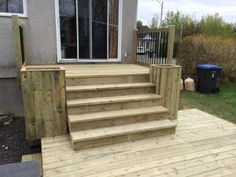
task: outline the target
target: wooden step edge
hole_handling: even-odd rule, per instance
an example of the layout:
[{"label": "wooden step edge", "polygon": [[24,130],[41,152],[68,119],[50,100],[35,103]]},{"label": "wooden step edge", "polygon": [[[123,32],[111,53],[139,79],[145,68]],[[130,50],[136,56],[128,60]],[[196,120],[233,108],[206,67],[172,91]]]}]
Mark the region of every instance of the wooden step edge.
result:
[{"label": "wooden step edge", "polygon": [[[168,129],[172,128],[176,128],[177,124],[167,119],[164,120],[154,121],[149,122],[145,122],[133,124],[128,125],[116,126],[105,128],[96,129],[92,130],[84,131],[71,132],[70,134],[71,138],[73,144],[76,143],[94,140],[107,138],[120,136],[125,135],[138,133],[147,132],[158,130]],[[117,129],[116,132],[112,132],[112,129]],[[100,132],[98,131],[104,132],[99,135],[97,132]],[[83,134],[87,136],[83,137]],[[91,134],[91,136],[88,135]]]},{"label": "wooden step edge", "polygon": [[[146,115],[155,114],[161,114],[168,113],[168,109],[162,106],[152,106],[154,107],[140,108],[126,109],[120,110],[108,111],[91,113],[87,113],[72,115],[68,115],[68,119],[70,124],[82,123],[84,122],[99,121],[111,119],[117,119],[125,117],[129,117]],[[133,110],[137,110],[136,112]]]},{"label": "wooden step edge", "polygon": [[78,75],[74,74],[76,75],[70,74],[66,74],[66,77],[64,78],[69,79],[73,79],[88,78],[93,78],[108,77],[118,77],[133,76],[143,76],[148,75],[149,77],[149,73],[147,72],[138,72],[136,73],[115,73],[99,74],[80,74]]},{"label": "wooden step edge", "polygon": [[70,93],[71,92],[80,92],[93,91],[110,90],[128,89],[131,88],[145,88],[154,87],[156,86],[152,83],[148,82],[143,82],[145,83],[134,83],[118,84],[105,84],[97,85],[81,86],[67,86],[66,88],[66,92]]},{"label": "wooden step edge", "polygon": [[162,97],[160,95],[152,94],[144,94],[142,95],[134,95],[117,96],[111,97],[94,98],[82,99],[68,100],[67,103],[67,107],[69,108],[82,106],[86,106],[99,105],[113,103],[111,104],[120,103],[134,102],[141,101],[156,100],[160,100]]}]

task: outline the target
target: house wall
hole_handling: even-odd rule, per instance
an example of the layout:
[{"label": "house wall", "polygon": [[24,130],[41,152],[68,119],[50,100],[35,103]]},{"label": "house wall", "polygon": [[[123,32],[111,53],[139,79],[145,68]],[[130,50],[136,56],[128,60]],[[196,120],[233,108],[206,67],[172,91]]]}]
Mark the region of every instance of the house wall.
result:
[{"label": "house wall", "polygon": [[23,104],[21,92],[17,84],[16,78],[8,78],[6,79],[0,79],[0,112],[9,113],[14,113],[15,116],[23,116]]},{"label": "house wall", "polygon": [[[123,26],[122,33],[122,62],[125,63],[130,63],[132,62],[133,50],[133,43],[134,31],[136,28],[137,13],[138,5],[138,0],[123,0],[123,18],[122,22],[123,20],[122,28]],[[127,57],[125,57],[125,53],[127,53]]]},{"label": "house wall", "polygon": [[[56,48],[55,27],[54,4],[54,0],[28,0],[27,3],[28,9],[28,18],[20,18],[20,20],[24,25],[24,39],[25,51],[27,58],[27,64],[56,64]],[[0,111],[13,113],[17,116],[22,116],[23,114],[22,96],[16,80],[16,73],[14,51],[14,44],[12,34],[12,24],[11,17],[6,17],[0,16]]]},{"label": "house wall", "polygon": [[[57,62],[56,32],[55,11],[55,7],[54,0],[28,0],[27,2],[28,18],[20,18],[20,22],[24,24],[24,40],[26,60],[26,64],[56,64]],[[6,17],[0,16],[0,84],[5,84],[6,80],[1,79],[11,78],[11,84],[8,85],[14,90],[19,90],[14,79],[16,76],[14,46],[12,34],[12,24],[11,17]],[[132,59],[133,49],[133,32],[136,26],[137,8],[138,0],[123,0],[122,33],[122,50],[121,54],[123,63],[131,63]],[[21,103],[22,99],[20,95],[14,95],[10,92],[8,92],[3,95],[10,100],[15,99],[17,103]],[[0,102],[0,112],[4,107],[4,102]],[[18,109],[17,104],[15,109],[13,104],[12,110]],[[0,95],[4,94],[0,91]]]},{"label": "house wall", "polygon": [[[20,20],[24,25],[24,35],[25,51],[27,58],[27,64],[56,64],[57,61],[56,36],[55,7],[54,0],[28,0],[27,2],[28,18],[20,18]],[[123,21],[122,28],[123,26],[122,35],[122,62],[129,63],[131,62],[133,42],[133,31],[135,30],[137,13],[137,8],[138,0],[123,0]],[[2,67],[10,67],[11,69],[12,75],[14,75],[14,68],[15,64],[14,57],[14,52],[12,34],[12,26],[10,17],[0,17],[0,58],[0,78],[2,75]],[[127,53],[127,57],[125,57],[125,53]]]}]

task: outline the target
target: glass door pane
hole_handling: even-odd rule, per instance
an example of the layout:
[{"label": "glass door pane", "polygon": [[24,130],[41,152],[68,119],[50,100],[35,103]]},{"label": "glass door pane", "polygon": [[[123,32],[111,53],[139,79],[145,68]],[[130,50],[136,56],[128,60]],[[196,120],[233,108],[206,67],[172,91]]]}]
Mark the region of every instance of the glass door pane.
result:
[{"label": "glass door pane", "polygon": [[119,12],[119,0],[109,0],[109,58],[113,58],[114,59],[118,58],[118,30]]},{"label": "glass door pane", "polygon": [[76,14],[76,9],[75,0],[59,0],[59,7],[60,21],[60,25],[61,45],[61,55],[63,59],[76,59],[77,57],[77,41]]},{"label": "glass door pane", "polygon": [[108,1],[106,0],[92,0],[92,52],[93,54],[92,55],[93,59],[107,59],[107,22],[108,20],[107,15],[108,15],[107,11]]},{"label": "glass door pane", "polygon": [[88,0],[78,0],[78,22],[79,40],[79,58],[82,59],[90,59],[90,1]]}]

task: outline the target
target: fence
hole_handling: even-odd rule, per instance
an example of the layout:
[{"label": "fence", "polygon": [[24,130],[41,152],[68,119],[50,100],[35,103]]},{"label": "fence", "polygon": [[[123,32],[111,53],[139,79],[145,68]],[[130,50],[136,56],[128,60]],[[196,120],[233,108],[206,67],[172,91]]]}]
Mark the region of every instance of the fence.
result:
[{"label": "fence", "polygon": [[135,50],[134,55],[135,62],[143,64],[172,64],[173,56],[174,45],[175,33],[175,26],[172,25],[167,28],[154,29],[138,31],[135,31],[135,37],[134,46]]}]

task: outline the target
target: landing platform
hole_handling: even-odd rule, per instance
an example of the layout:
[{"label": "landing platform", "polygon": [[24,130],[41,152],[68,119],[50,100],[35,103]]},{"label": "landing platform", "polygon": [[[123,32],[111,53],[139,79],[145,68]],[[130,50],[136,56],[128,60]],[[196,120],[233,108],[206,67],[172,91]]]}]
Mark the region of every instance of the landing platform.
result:
[{"label": "landing platform", "polygon": [[236,177],[236,125],[196,109],[187,110],[179,111],[178,126],[175,134],[161,137],[119,144],[78,151],[76,152],[72,150],[70,141],[68,136],[64,136],[53,138],[48,138],[42,139],[42,153],[44,177],[107,177],[118,176],[169,177],[177,176],[182,177],[186,176],[203,177],[217,176]]},{"label": "landing platform", "polygon": [[[106,75],[114,75],[137,74],[149,74],[149,68],[147,67],[135,64],[60,64],[56,65],[27,65],[27,67],[34,68],[44,68],[57,67],[61,67],[65,68],[67,77],[82,76],[87,76]],[[23,70],[25,67],[24,65]]]},{"label": "landing platform", "polygon": [[149,75],[149,69],[150,68],[139,65],[131,64],[77,64],[73,65],[59,65],[66,69],[66,76],[89,76],[104,75],[123,74],[144,74],[148,73]]}]

